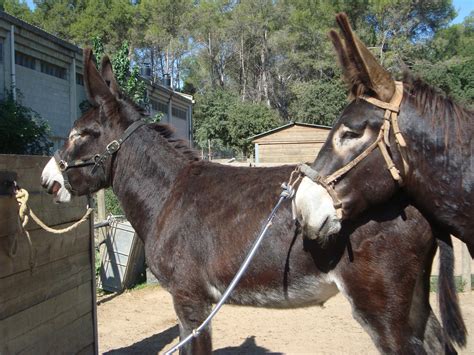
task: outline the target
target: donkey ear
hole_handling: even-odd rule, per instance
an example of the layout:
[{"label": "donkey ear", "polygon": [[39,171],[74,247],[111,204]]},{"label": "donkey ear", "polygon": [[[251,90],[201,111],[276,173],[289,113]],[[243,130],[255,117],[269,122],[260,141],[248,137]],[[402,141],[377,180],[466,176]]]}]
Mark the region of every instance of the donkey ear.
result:
[{"label": "donkey ear", "polygon": [[99,73],[96,67],[93,57],[91,48],[85,48],[83,53],[84,63],[84,81],[87,97],[91,105],[96,106],[107,103],[110,103],[114,97],[112,93],[102,77]]},{"label": "donkey ear", "polygon": [[105,82],[108,86],[111,92],[117,97],[119,97],[120,93],[120,87],[119,87],[114,75],[111,62],[108,56],[104,55],[102,59],[101,66],[101,75]]},{"label": "donkey ear", "polygon": [[341,30],[345,42],[345,46],[343,46],[340,38],[336,39],[337,33],[330,33],[331,38],[335,47],[345,74],[346,78],[352,86],[352,91],[354,95],[359,95],[363,93],[375,94],[382,101],[390,101],[395,91],[395,83],[390,73],[383,68],[372,54],[354,33],[350,25],[347,15],[343,13],[336,14],[336,20]]}]

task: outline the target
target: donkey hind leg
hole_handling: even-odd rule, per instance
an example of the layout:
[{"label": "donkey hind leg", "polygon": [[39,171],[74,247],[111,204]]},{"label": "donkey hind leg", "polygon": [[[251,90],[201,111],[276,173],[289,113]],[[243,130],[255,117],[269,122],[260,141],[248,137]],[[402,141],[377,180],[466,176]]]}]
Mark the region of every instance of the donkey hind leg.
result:
[{"label": "donkey hind leg", "polygon": [[[206,318],[212,309],[212,304],[206,300],[200,300],[178,297],[174,296],[173,299],[175,310],[179,320],[180,337],[180,341],[182,340],[192,333]],[[189,342],[180,349],[180,354],[208,354],[212,353],[211,325],[210,324],[204,329],[203,329],[197,337],[193,337]]]},{"label": "donkey hind leg", "polygon": [[457,354],[457,352],[450,341],[445,335],[443,330],[438,320],[431,309],[428,320],[426,324],[424,335],[424,347],[428,354]]},{"label": "donkey hind leg", "polygon": [[378,350],[383,354],[427,354],[422,340],[414,334],[409,325],[405,324],[402,327],[402,322],[393,320],[390,316],[386,317],[388,315],[381,309],[378,316],[371,312],[373,314],[365,314],[353,304],[353,318],[367,331]]}]

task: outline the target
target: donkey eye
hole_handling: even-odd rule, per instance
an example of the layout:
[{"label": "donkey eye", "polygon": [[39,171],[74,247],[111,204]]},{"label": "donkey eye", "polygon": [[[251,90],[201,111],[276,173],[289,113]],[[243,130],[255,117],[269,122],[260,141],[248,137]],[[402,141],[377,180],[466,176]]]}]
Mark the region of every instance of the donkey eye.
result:
[{"label": "donkey eye", "polygon": [[70,140],[74,140],[80,137],[81,137],[81,133],[77,132],[77,133],[70,134],[69,138]]},{"label": "donkey eye", "polygon": [[353,139],[358,138],[362,136],[362,133],[360,132],[353,131],[349,130],[345,130],[347,131],[342,132],[341,138],[346,139]]}]

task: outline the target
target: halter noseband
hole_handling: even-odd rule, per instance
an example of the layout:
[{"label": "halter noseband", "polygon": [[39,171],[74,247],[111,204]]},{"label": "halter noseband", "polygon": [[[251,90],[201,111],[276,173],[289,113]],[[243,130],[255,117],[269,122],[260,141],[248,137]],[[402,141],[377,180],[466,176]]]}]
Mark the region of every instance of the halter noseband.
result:
[{"label": "halter noseband", "polygon": [[398,114],[403,95],[403,82],[395,82],[395,91],[389,103],[370,97],[364,95],[358,97],[379,108],[385,109],[384,120],[376,140],[370,145],[360,154],[346,165],[327,176],[322,176],[312,168],[305,164],[301,164],[299,168],[301,173],[325,188],[333,200],[333,204],[338,218],[342,218],[342,202],[338,197],[334,187],[338,179],[344,175],[359,163],[378,147],[380,150],[390,172],[395,181],[401,186],[403,185],[403,179],[399,171],[395,165],[386,147],[390,147],[389,136],[390,130],[390,126],[393,126],[394,135],[402,159],[405,177],[409,170],[409,167],[406,156],[406,142],[400,131],[398,123]]},{"label": "halter noseband", "polygon": [[83,160],[73,160],[71,163],[60,158],[59,150],[54,153],[54,158],[59,169],[62,174],[64,182],[64,186],[69,192],[74,192],[66,173],[70,169],[93,165],[90,173],[95,174],[98,168],[102,168],[102,173],[105,178],[104,164],[107,159],[115,154],[120,148],[123,142],[135,131],[142,126],[146,124],[146,122],[139,120],[131,124],[124,132],[120,138],[109,143],[106,147],[105,151],[101,154],[94,154],[91,158]]}]

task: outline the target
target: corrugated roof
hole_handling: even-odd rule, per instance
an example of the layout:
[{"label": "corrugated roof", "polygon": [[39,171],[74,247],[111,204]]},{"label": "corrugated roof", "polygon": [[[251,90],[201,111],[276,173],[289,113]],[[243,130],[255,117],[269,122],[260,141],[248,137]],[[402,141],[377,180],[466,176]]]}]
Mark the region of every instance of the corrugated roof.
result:
[{"label": "corrugated roof", "polygon": [[255,135],[246,139],[250,140],[254,140],[279,131],[289,128],[293,126],[304,126],[314,128],[320,128],[329,129],[329,130],[333,127],[322,125],[312,124],[306,123],[292,122],[288,122],[290,123],[284,125],[265,132]]}]

